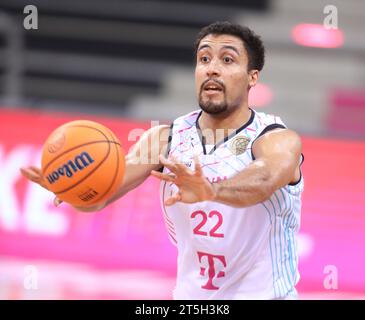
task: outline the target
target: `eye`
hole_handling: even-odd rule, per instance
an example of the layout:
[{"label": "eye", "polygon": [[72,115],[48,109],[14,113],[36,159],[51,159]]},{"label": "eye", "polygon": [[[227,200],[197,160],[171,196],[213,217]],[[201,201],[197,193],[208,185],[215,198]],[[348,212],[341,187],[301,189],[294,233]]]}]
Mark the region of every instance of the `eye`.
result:
[{"label": "eye", "polygon": [[233,62],[233,59],[227,56],[226,55],[223,59],[223,60],[225,63],[229,63]]},{"label": "eye", "polygon": [[205,63],[209,62],[209,57],[207,56],[202,56],[200,59],[201,62]]}]

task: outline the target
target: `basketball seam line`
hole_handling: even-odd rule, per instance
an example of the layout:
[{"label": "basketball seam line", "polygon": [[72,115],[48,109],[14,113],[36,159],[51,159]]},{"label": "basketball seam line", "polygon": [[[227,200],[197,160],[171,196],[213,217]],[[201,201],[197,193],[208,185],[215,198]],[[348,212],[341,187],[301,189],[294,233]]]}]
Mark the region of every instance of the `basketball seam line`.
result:
[{"label": "basketball seam line", "polygon": [[[96,131],[102,134],[109,143],[109,140],[105,133],[99,129],[91,126],[85,125],[78,124],[80,125],[76,125],[69,124],[71,125],[66,125],[65,128],[79,127],[84,128],[88,128]],[[91,142],[88,142],[88,143],[73,147],[73,148],[66,150],[55,158],[50,162],[47,165],[45,169],[42,169],[42,173],[45,172],[49,165],[55,161],[60,157],[66,153],[73,150],[77,149],[80,146],[88,145],[89,144],[95,142],[95,141]],[[112,141],[116,143],[114,138],[114,134],[106,127],[105,128],[112,137]],[[102,142],[107,142],[105,141],[104,141]]]},{"label": "basketball seam line", "polygon": [[[65,189],[54,193],[56,195],[63,193],[70,190],[81,183],[82,182],[92,174],[95,170],[99,168],[104,161],[106,160],[109,155],[110,151],[110,142],[115,142],[113,138],[113,141],[109,141],[109,140],[106,134],[102,131],[96,128],[91,127],[89,126],[81,125],[77,125],[73,127],[84,127],[93,129],[99,132],[103,136],[104,136],[107,141],[103,141],[108,143],[108,151],[106,155],[99,164],[84,177],[79,181],[75,184]],[[61,154],[59,155],[48,164],[48,166],[54,161],[63,155],[68,152],[76,149],[85,145],[89,145],[91,143],[89,142],[82,145],[80,145],[76,148],[74,147],[67,151],[65,151]],[[95,143],[100,143],[100,141],[96,141]],[[73,126],[68,126],[71,127]]]},{"label": "basketball seam line", "polygon": [[93,204],[105,196],[110,191],[114,184],[117,176],[118,175],[119,167],[119,154],[117,149],[116,148],[117,156],[117,163],[116,170],[115,170],[113,178],[111,183],[107,190],[101,195],[89,203],[87,204]]},{"label": "basketball seam line", "polygon": [[70,190],[78,185],[86,179],[100,167],[105,161],[108,157],[109,156],[111,147],[110,148],[110,142],[113,142],[111,141],[107,141],[108,142],[108,151],[105,156],[98,165],[76,183],[74,185],[67,187],[67,188],[57,192],[54,192],[54,194],[58,195],[65,192]]}]

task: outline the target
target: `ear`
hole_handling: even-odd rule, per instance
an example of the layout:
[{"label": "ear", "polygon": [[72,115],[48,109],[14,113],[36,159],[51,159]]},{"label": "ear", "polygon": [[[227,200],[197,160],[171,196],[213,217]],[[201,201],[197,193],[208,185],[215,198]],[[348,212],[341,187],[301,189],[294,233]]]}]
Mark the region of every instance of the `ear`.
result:
[{"label": "ear", "polygon": [[250,70],[248,76],[248,84],[249,88],[254,87],[256,84],[258,80],[259,76],[259,71],[257,70]]}]

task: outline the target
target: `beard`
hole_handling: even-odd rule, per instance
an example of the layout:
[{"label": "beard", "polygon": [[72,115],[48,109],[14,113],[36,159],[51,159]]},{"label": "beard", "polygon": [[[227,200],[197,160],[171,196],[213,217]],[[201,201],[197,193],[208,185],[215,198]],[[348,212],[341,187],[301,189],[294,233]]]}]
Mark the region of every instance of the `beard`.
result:
[{"label": "beard", "polygon": [[201,99],[199,99],[199,105],[201,109],[205,112],[209,114],[218,114],[226,112],[228,110],[228,106],[226,101],[225,100],[220,103],[216,103],[208,100],[209,101],[204,101]]},{"label": "beard", "polygon": [[[224,113],[228,110],[228,105],[226,97],[225,86],[223,82],[217,79],[206,79],[202,84],[200,88],[199,96],[199,100],[198,102],[201,109],[205,112],[212,115],[218,115]],[[212,98],[206,97],[205,101],[203,97],[204,91],[204,87],[208,81],[212,81],[217,83],[222,89],[223,98],[221,101],[215,102],[214,102]]]},{"label": "beard", "polygon": [[225,112],[228,110],[228,106],[226,98],[224,91],[223,93],[224,97],[222,101],[220,102],[214,102],[210,99],[208,97],[205,101],[202,97],[203,93],[201,90],[199,97],[199,102],[198,102],[201,109],[205,112],[209,114],[220,114]]}]

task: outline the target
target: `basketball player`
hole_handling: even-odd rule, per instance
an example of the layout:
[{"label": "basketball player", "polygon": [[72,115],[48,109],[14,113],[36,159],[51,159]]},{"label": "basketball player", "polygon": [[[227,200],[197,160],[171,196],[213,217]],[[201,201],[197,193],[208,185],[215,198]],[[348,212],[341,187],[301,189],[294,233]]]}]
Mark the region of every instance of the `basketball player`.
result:
[{"label": "basketball player", "polygon": [[[302,160],[300,139],[297,133],[287,128],[278,117],[253,110],[248,105],[249,89],[255,86],[264,64],[264,48],[260,38],[248,28],[226,22],[216,22],[202,29],[197,38],[195,75],[196,93],[200,109],[176,119],[171,126],[158,126],[148,130],[126,157],[126,168],[124,181],[117,193],[101,206],[77,209],[84,211],[97,211],[119,198],[142,183],[151,174],[161,180],[161,200],[164,218],[169,236],[178,249],[178,263],[177,280],[174,299],[285,299],[297,296],[295,286],[299,280],[296,236],[300,225],[301,195],[303,188],[303,180],[300,169]],[[31,167],[22,169],[22,173],[29,179],[42,185],[43,178],[39,169]],[[156,164],[152,159],[152,154],[161,154]],[[146,157],[152,161],[141,163],[138,159]],[[56,198],[54,204],[59,205],[60,200]],[[142,145],[151,146],[145,149]]]}]

